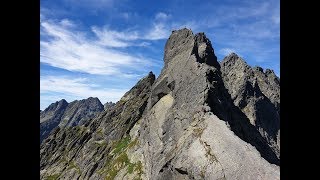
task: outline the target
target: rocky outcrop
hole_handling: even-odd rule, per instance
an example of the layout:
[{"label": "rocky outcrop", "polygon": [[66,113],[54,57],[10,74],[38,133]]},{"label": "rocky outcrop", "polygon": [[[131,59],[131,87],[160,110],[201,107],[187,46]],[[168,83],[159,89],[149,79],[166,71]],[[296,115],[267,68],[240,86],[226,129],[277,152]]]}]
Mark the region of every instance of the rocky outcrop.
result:
[{"label": "rocky outcrop", "polygon": [[[233,87],[233,83],[238,82],[227,80],[225,65],[218,63],[211,43],[204,33],[193,34],[191,30],[185,28],[180,30],[173,31],[165,46],[164,67],[156,80],[152,72],[142,79],[129,91],[107,112],[105,111],[83,125],[65,128],[58,128],[41,144],[40,159],[40,169],[41,179],[51,178],[70,179],[209,179],[279,179],[279,164],[280,158],[271,143],[262,132],[259,125],[258,115],[265,115],[264,109],[256,108],[254,115],[246,112],[238,102],[235,97],[241,96],[245,101],[266,96],[272,103],[277,101],[276,92],[269,92],[267,80],[261,87],[257,84],[252,86],[247,85],[240,91],[241,87]],[[262,103],[255,106],[266,107]],[[269,124],[269,129],[277,128]],[[269,95],[264,95],[264,91],[268,91]],[[261,94],[257,89],[261,88]]]},{"label": "rocky outcrop", "polygon": [[114,103],[110,101],[110,102],[105,103],[104,106],[104,110],[107,111],[115,105],[115,103]]},{"label": "rocky outcrop", "polygon": [[47,109],[40,113],[40,142],[47,137],[52,130],[58,126],[62,128],[74,126],[83,124],[87,121],[91,119],[96,115],[102,111],[103,111],[103,106],[98,98],[89,97],[89,98],[78,101],[78,100],[68,103],[64,99],[58,102],[51,104]]},{"label": "rocky outcrop", "polygon": [[221,63],[221,70],[224,83],[228,90],[235,105],[240,108],[243,113],[248,117],[250,123],[254,125],[264,139],[265,139],[276,154],[279,159],[280,157],[280,83],[280,79],[275,75],[273,71],[268,69],[264,73],[262,68],[260,67],[251,68],[244,60],[234,53],[230,53]]}]

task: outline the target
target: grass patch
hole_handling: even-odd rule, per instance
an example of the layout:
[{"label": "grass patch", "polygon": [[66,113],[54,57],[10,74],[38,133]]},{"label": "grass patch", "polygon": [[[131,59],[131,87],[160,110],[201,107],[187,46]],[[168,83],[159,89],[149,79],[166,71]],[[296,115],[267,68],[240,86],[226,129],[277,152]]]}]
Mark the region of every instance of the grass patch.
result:
[{"label": "grass patch", "polygon": [[77,135],[81,135],[85,132],[89,131],[89,128],[81,125],[77,125],[79,126],[75,126],[75,130],[77,133]]},{"label": "grass patch", "polygon": [[142,169],[142,165],[141,161],[138,161],[135,166],[135,171],[137,171],[139,176],[141,176],[142,172],[143,172]]},{"label": "grass patch", "polygon": [[134,169],[135,164],[131,163],[129,163],[128,168],[128,173],[131,174],[132,174],[132,173]]},{"label": "grass patch", "polygon": [[110,167],[112,167],[106,172],[107,174],[105,178],[107,180],[113,180],[120,170],[130,163],[130,162],[126,153],[125,154],[124,152],[120,154],[112,163]]},{"label": "grass patch", "polygon": [[61,174],[52,174],[54,175],[47,176],[46,179],[47,180],[57,180],[60,175]]},{"label": "grass patch", "polygon": [[133,147],[138,144],[138,140],[137,138],[132,141],[131,142],[131,137],[127,136],[120,140],[113,143],[112,148],[113,149],[109,155],[108,155],[106,164],[105,164],[104,168],[103,168],[96,172],[102,175],[102,174],[106,174],[105,178],[106,180],[110,180],[114,179],[120,170],[124,168],[127,168],[127,173],[131,174],[135,172],[137,172],[138,176],[138,179],[141,179],[142,169],[142,164],[139,160],[137,163],[131,163],[126,153],[126,150]]},{"label": "grass patch", "polygon": [[131,163],[126,153],[124,152],[123,152],[109,165],[111,165],[109,170],[106,171],[106,175],[107,174],[105,178],[107,180],[113,180],[121,169],[127,167],[127,173],[132,174],[134,171],[136,171],[141,180],[142,168],[142,164],[139,160],[137,163]]},{"label": "grass patch", "polygon": [[194,131],[193,132],[196,137],[201,137],[202,133],[203,133],[204,129],[200,128],[196,128],[192,130]]},{"label": "grass patch", "polygon": [[102,128],[98,128],[96,132],[98,134],[96,135],[103,136]]},{"label": "grass patch", "polygon": [[58,162],[59,163],[63,163],[68,162],[68,161],[64,155]]},{"label": "grass patch", "polygon": [[129,143],[128,148],[130,149],[138,144],[138,139],[136,138],[131,142]]},{"label": "grass patch", "polygon": [[126,136],[126,137],[120,140],[120,142],[116,142],[114,150],[112,152],[113,154],[117,154],[125,149],[128,145],[130,141],[130,137],[128,136]]},{"label": "grass patch", "polygon": [[104,140],[100,141],[94,141],[94,144],[99,147],[106,146],[107,146],[107,142]]},{"label": "grass patch", "polygon": [[69,165],[67,169],[67,170],[74,169],[72,168],[77,169],[75,170],[79,173],[77,174],[81,174],[81,172],[80,167],[76,165],[74,161],[71,161],[69,164]]}]

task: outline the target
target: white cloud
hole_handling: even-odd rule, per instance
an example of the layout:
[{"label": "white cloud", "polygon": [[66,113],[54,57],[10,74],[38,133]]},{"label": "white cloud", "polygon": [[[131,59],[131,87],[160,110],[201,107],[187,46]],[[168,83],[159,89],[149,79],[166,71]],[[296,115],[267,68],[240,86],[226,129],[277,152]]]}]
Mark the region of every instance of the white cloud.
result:
[{"label": "white cloud", "polygon": [[84,78],[75,78],[63,76],[58,77],[54,76],[41,76],[40,79],[40,94],[47,94],[42,96],[41,97],[41,104],[42,102],[41,108],[43,109],[51,103],[61,99],[65,99],[68,101],[83,99],[90,97],[98,97],[101,102],[104,103],[108,101],[112,101],[115,102],[119,100],[124,94],[128,89],[115,89],[101,88],[99,85],[90,83],[88,79]]},{"label": "white cloud", "polygon": [[165,39],[169,37],[171,30],[170,32],[170,28],[163,23],[154,23],[152,27],[147,33],[144,39],[153,40]]},{"label": "white cloud", "polygon": [[167,21],[170,17],[171,16],[167,14],[162,12],[158,12],[155,16],[154,21],[153,19],[152,27],[147,31],[145,37],[144,35],[143,39],[152,40],[157,40],[164,39],[168,38],[171,32],[173,25],[174,24],[170,23]]},{"label": "white cloud", "polygon": [[[40,61],[48,64],[52,66],[72,71],[84,72],[92,74],[111,75],[116,75],[120,76],[126,74],[123,70],[125,69],[129,69],[137,71],[145,71],[145,67],[153,65],[145,58],[127,54],[119,50],[107,48],[103,47],[100,43],[87,38],[83,32],[72,30],[69,25],[73,23],[69,21],[65,20],[59,23],[54,23],[47,20],[42,22],[41,21],[42,34],[49,37],[40,41]],[[126,34],[110,31],[114,38],[109,40],[115,46],[121,46],[123,42],[118,40],[124,38]],[[135,39],[133,33],[128,39]],[[104,37],[108,39],[112,37]]]},{"label": "white cloud", "polygon": [[[175,27],[181,27],[184,25],[166,22],[170,16],[162,12],[156,14],[151,27],[146,27],[137,31],[128,30],[120,31],[116,31],[111,29],[106,26],[102,28],[96,27],[97,26],[92,27],[92,30],[99,39],[98,43],[101,45],[111,47],[117,47],[140,46],[145,46],[150,44],[146,42],[141,43],[137,43],[134,41],[141,40],[147,40],[152,41],[157,40],[166,39],[170,36],[171,30]],[[191,23],[185,24],[188,28]],[[195,25],[192,23],[193,27]]]},{"label": "white cloud", "polygon": [[68,19],[65,19],[61,20],[60,24],[64,27],[75,27],[75,24],[69,20]]},{"label": "white cloud", "polygon": [[136,45],[139,46],[146,47],[151,45],[151,43],[147,42],[142,42]]},{"label": "white cloud", "polygon": [[133,46],[136,44],[128,42],[130,41],[139,39],[138,33],[135,31],[125,31],[123,32],[119,31],[115,31],[108,28],[107,27],[101,28],[94,26],[91,29],[96,35],[99,39],[98,43],[104,46],[115,47],[124,47]]},{"label": "white cloud", "polygon": [[[142,40],[147,40],[152,41],[156,40],[167,39],[169,36],[173,27],[177,27],[177,24],[171,23],[167,21],[171,16],[162,12],[160,12],[155,15],[151,27],[146,27],[137,31],[128,30],[120,31],[116,31],[111,29],[106,26],[103,28],[95,27],[97,26],[92,27],[92,30],[96,35],[99,39],[99,44],[106,46],[115,47],[141,46],[141,45],[145,46],[149,44],[148,42],[140,43],[131,42],[131,41]],[[183,26],[179,25],[181,27]]]},{"label": "white cloud", "polygon": [[218,53],[224,56],[226,56],[232,53],[232,52],[236,53],[237,52],[233,49],[229,48],[223,48],[219,50],[218,49]]},{"label": "white cloud", "polygon": [[167,14],[162,12],[160,12],[156,14],[155,19],[156,20],[160,21],[164,21],[168,19],[168,18],[171,16]]}]

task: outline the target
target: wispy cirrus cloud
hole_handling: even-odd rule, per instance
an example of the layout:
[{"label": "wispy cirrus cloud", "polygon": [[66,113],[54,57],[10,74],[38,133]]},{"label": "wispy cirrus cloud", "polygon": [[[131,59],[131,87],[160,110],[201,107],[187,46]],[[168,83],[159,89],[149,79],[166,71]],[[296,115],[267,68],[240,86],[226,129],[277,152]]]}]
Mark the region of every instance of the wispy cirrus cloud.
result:
[{"label": "wispy cirrus cloud", "polygon": [[161,22],[157,23],[154,23],[152,27],[146,34],[145,38],[152,40],[156,40],[163,39],[167,38],[170,34],[168,33],[170,33],[169,29],[165,23]]},{"label": "wispy cirrus cloud", "polygon": [[40,81],[40,85],[41,93],[50,92],[64,93],[67,94],[78,97],[104,97],[107,99],[113,98],[118,99],[127,91],[127,89],[123,90],[124,89],[114,89],[100,88],[99,89],[100,85],[90,83],[88,79],[86,78],[75,78],[63,76],[59,77],[53,76],[44,76],[46,77],[41,77]]},{"label": "wispy cirrus cloud", "polygon": [[[47,37],[40,41],[40,60],[42,63],[46,63],[52,66],[73,71],[83,72],[93,74],[122,76],[127,74],[127,71],[145,72],[144,68],[152,66],[152,60],[139,56],[133,54],[129,54],[117,49],[105,48],[101,42],[94,39],[87,38],[85,32],[77,31],[75,24],[69,20],[65,19],[59,22],[55,22],[48,20],[42,20],[41,25],[41,29],[42,35]],[[121,40],[126,35],[112,31],[110,31],[113,35],[105,38],[109,38],[109,42],[111,47],[130,46]]]},{"label": "wispy cirrus cloud", "polygon": [[123,31],[117,31],[110,29],[107,27],[100,28],[96,26],[93,26],[91,29],[99,39],[97,43],[103,46],[114,47],[123,47],[134,46],[138,46],[138,44],[136,43],[131,42],[138,39],[140,39],[137,31],[131,31],[127,30]]},{"label": "wispy cirrus cloud", "polygon": [[170,18],[172,16],[169,14],[167,14],[163,12],[158,12],[155,16],[155,20],[162,21],[164,21]]},{"label": "wispy cirrus cloud", "polygon": [[197,31],[200,24],[196,23],[197,22],[193,20],[189,20],[185,22],[183,21],[175,21],[171,18],[171,14],[167,14],[163,12],[157,12],[153,20],[153,22],[150,28],[146,31],[144,37],[143,35],[143,39],[154,40],[156,40],[167,39],[170,35],[172,31],[186,27],[186,28],[190,28],[194,31]]},{"label": "wispy cirrus cloud", "polygon": [[232,53],[236,53],[240,56],[242,56],[233,49],[227,48],[223,48],[221,49],[216,53],[218,54],[222,54],[220,55],[226,56]]},{"label": "wispy cirrus cloud", "polygon": [[176,24],[168,21],[172,16],[163,12],[159,12],[154,15],[153,21],[150,25],[139,29],[134,30],[126,29],[128,30],[116,31],[111,29],[107,26],[100,28],[96,26],[92,27],[92,31],[96,34],[99,39],[99,43],[106,46],[117,47],[139,46],[147,42],[137,43],[134,41],[139,40],[144,40],[151,41],[165,39],[170,35],[171,30]]}]

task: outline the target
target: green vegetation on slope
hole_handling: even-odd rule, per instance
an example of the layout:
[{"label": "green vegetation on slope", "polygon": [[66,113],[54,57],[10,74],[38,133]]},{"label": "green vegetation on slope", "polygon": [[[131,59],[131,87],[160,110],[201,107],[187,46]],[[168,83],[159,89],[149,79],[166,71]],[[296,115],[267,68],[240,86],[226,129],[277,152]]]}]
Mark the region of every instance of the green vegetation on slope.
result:
[{"label": "green vegetation on slope", "polygon": [[141,179],[142,169],[142,163],[139,161],[135,163],[130,162],[130,161],[126,153],[126,150],[135,146],[138,142],[138,140],[136,139],[132,141],[130,137],[129,136],[125,136],[125,137],[118,141],[114,142],[112,147],[113,147],[111,152],[108,156],[107,161],[104,168],[101,169],[97,172],[100,174],[106,174],[105,178],[106,180],[110,180],[114,179],[121,169],[127,168],[127,173],[131,174],[135,172],[138,174],[138,178],[137,176],[136,179]]}]

